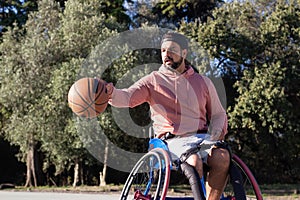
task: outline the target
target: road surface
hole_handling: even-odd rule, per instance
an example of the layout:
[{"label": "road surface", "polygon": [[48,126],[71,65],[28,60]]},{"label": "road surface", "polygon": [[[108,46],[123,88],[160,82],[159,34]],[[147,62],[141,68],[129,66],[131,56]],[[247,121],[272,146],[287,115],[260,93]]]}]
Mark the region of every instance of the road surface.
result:
[{"label": "road surface", "polygon": [[[117,194],[96,194],[76,193],[66,193],[44,192],[22,192],[4,191],[0,191],[0,200],[119,200],[119,195]],[[268,196],[264,197],[264,200],[300,200],[300,195],[291,195],[287,196]]]}]

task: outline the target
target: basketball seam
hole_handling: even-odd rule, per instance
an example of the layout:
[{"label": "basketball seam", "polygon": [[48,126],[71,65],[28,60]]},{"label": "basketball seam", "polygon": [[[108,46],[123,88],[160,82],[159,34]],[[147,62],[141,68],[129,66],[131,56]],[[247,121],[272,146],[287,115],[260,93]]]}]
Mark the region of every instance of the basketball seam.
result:
[{"label": "basketball seam", "polygon": [[97,112],[95,108],[90,105],[88,105],[88,106],[84,108],[85,109],[81,111],[88,111],[89,107],[90,108],[96,112]]},{"label": "basketball seam", "polygon": [[82,100],[87,104],[87,108],[86,106],[85,109],[83,111],[87,110],[90,106],[92,109],[96,110],[92,107],[91,106],[92,105],[88,103],[86,99],[83,98],[79,92],[76,87],[76,86],[75,84],[74,88],[76,92],[79,96],[81,99]]},{"label": "basketball seam", "polygon": [[[90,81],[93,81],[93,79],[88,79],[88,94],[91,102],[95,101],[93,100],[91,95],[92,95],[93,92],[94,91],[90,92],[91,90]],[[92,89],[93,90],[93,87]],[[89,104],[89,106],[90,106],[90,105]]]},{"label": "basketball seam", "polygon": [[[98,99],[101,95],[103,91],[105,88],[105,87],[102,83],[102,86],[101,91],[100,91],[95,99],[95,103],[96,103]],[[102,104],[104,104],[103,102]],[[98,84],[99,84],[99,83],[98,82]]]},{"label": "basketball seam", "polygon": [[84,109],[79,112],[77,112],[78,114],[83,113],[87,111],[88,116],[86,117],[90,118],[91,117],[91,113],[89,109],[90,107],[94,112],[98,113],[96,109],[92,106],[90,105],[95,104],[95,100],[94,102],[93,100],[90,93],[90,81],[91,79],[88,80],[88,85],[89,97],[91,101],[91,103],[87,102],[87,100],[86,100],[81,96],[76,87],[75,86],[76,91],[80,97],[87,105],[87,106],[82,108]]},{"label": "basketball seam", "polygon": [[82,108],[86,108],[84,106],[71,100],[69,100],[69,104],[73,104],[77,106],[80,106]]},{"label": "basketball seam", "polygon": [[88,116],[90,119],[90,114],[91,116],[90,112],[89,108],[90,108],[95,112],[99,114],[101,112],[99,112],[92,107],[86,107],[84,109],[76,113],[78,113],[78,114],[82,113],[86,111],[88,112]]},{"label": "basketball seam", "polygon": [[95,101],[95,105],[99,106],[105,104],[109,102],[107,101],[106,101],[102,103],[96,103]]}]

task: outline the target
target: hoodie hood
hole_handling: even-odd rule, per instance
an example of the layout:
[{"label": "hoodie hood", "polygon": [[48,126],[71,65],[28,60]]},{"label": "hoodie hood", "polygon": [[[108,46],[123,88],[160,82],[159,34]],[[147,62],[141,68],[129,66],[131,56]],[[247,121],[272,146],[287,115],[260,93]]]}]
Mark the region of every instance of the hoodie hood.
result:
[{"label": "hoodie hood", "polygon": [[176,70],[166,66],[167,65],[162,64],[158,71],[166,76],[171,77],[178,77],[183,76],[187,78],[188,77],[194,74],[195,73],[194,69],[190,66],[187,66],[187,70],[183,73],[182,74],[180,73]]},{"label": "hoodie hood", "polygon": [[[167,65],[162,64],[158,71],[160,73],[168,77],[173,80],[174,93],[175,97],[174,102],[174,107],[176,118],[178,115],[178,95],[179,81],[180,83],[179,79],[186,79],[195,73],[194,69],[190,66],[187,66],[187,70],[185,72],[181,73],[180,73],[176,70],[166,66]],[[186,80],[187,81],[183,81],[186,83],[185,90],[188,92],[190,88],[188,81]]]}]

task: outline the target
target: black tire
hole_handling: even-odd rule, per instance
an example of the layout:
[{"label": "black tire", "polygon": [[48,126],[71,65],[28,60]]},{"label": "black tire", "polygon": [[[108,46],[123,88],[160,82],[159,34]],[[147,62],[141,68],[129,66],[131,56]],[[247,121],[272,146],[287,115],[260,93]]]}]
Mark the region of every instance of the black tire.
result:
[{"label": "black tire", "polygon": [[233,161],[232,163],[231,161],[229,172],[229,177],[231,185],[232,185],[235,199],[240,200],[246,200],[246,193],[244,187],[242,174],[241,170],[237,167],[236,163]]},{"label": "black tire", "polygon": [[[165,182],[166,174],[165,166],[166,161],[161,153],[155,150],[149,152],[142,157],[136,164],[129,175],[123,189],[121,193],[120,200],[127,200],[142,199],[142,198],[146,199],[157,200],[164,199],[166,194],[166,190],[168,186]],[[136,196],[141,196],[138,198],[134,197]]]},{"label": "black tire", "polygon": [[235,155],[232,156],[232,161],[230,169],[230,175],[228,183],[224,191],[225,197],[224,199],[231,197],[233,197],[237,200],[263,200],[262,195],[258,184],[257,183],[255,178],[252,173],[247,166],[240,158]]}]

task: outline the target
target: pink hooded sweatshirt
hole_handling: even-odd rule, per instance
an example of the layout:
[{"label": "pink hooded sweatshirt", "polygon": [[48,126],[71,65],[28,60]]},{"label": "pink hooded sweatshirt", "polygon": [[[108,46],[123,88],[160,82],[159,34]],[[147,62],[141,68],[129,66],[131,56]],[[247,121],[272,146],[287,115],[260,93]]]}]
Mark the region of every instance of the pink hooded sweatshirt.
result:
[{"label": "pink hooded sweatshirt", "polygon": [[[187,71],[181,74],[163,65],[158,70],[142,78],[127,89],[118,89],[114,88],[109,102],[112,106],[119,107],[134,107],[145,102],[149,103],[154,132],[158,134],[170,132],[176,135],[182,135],[188,133],[196,132],[200,130],[204,131],[209,129],[210,133],[221,132],[223,137],[227,132],[227,116],[225,111],[221,104],[214,86],[210,79],[195,72],[192,67],[188,67]],[[210,123],[209,128],[208,126],[207,117]]]}]

